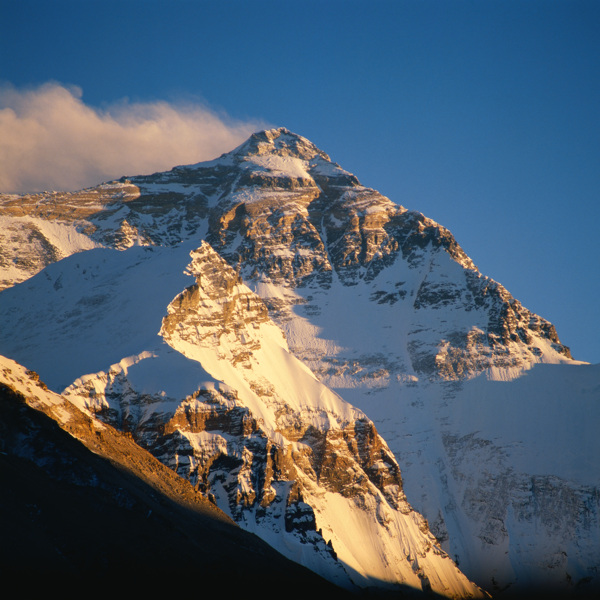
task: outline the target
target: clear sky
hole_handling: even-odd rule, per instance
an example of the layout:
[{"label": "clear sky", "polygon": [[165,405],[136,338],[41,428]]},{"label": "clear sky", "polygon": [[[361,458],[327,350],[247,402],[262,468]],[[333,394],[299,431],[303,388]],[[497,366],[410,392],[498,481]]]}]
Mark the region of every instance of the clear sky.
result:
[{"label": "clear sky", "polygon": [[124,175],[155,171],[208,159],[232,148],[251,131],[267,126],[283,126],[308,138],[359,179],[407,208],[417,210],[448,228],[483,273],[502,283],[526,307],[554,323],[561,339],[579,360],[600,363],[600,232],[600,2],[572,0],[305,1],[97,0],[0,0],[0,186],[6,191],[81,187]]}]

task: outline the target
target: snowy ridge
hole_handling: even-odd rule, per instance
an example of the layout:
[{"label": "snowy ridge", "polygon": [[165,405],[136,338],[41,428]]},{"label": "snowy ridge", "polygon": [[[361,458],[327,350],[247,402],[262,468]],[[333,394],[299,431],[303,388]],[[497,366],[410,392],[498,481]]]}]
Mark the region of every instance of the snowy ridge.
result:
[{"label": "snowy ridge", "polygon": [[[52,266],[52,275],[64,285],[58,291],[43,272],[25,283],[4,292],[3,298],[13,297],[10,310],[13,314],[24,295],[46,292],[45,312],[59,311],[66,295],[77,307],[99,296],[99,290],[119,300],[113,307],[92,304],[85,326],[79,328],[77,341],[51,336],[43,326],[27,342],[40,349],[39,364],[30,354],[30,359],[43,373],[50,338],[55,352],[81,353],[98,365],[105,361],[114,338],[105,331],[129,323],[130,344],[137,344],[137,350],[102,370],[81,375],[63,392],[63,396],[84,410],[133,435],[136,441],[201,489],[244,528],[259,535],[285,555],[304,564],[339,585],[347,588],[404,584],[420,590],[423,585],[456,598],[480,593],[436,544],[423,519],[411,509],[403,493],[399,467],[365,415],[349,405],[318,381],[305,365],[289,353],[282,331],[270,321],[265,305],[239,279],[234,271],[205,243],[188,255],[188,265],[181,265],[182,249],[131,248],[123,251],[87,252]],[[139,286],[151,269],[186,273],[197,281],[176,295],[164,290],[162,297],[174,297],[163,310],[162,326],[157,311],[145,309],[145,333],[141,333]],[[156,286],[177,285],[179,277],[172,280],[154,278],[144,293],[154,296]],[[61,323],[61,330],[73,331],[81,315],[74,312]],[[77,272],[89,274],[89,280],[77,281]]]}]

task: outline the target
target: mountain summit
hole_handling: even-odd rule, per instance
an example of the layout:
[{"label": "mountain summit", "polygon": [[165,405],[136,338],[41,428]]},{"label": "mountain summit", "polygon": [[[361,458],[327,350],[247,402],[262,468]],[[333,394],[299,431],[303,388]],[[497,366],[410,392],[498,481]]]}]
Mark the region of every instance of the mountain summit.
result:
[{"label": "mountain summit", "polygon": [[330,157],[307,139],[303,137],[291,132],[284,127],[280,127],[255,133],[245,142],[237,148],[233,150],[230,154],[244,158],[268,154],[305,160],[312,160],[319,157],[330,163]]},{"label": "mountain summit", "polygon": [[47,385],[89,415],[131,434],[134,440],[198,489],[242,527],[260,536],[283,554],[349,590],[412,588],[457,597],[552,587],[567,592],[597,585],[600,498],[599,443],[595,430],[599,368],[574,361],[551,323],[528,310],[501,285],[482,274],[446,228],[366,187],[305,138],[280,128],[254,134],[244,144],[217,159],[151,175],[127,177],[79,192],[0,197],[3,226],[0,239],[4,291],[0,294],[0,353],[38,372]]}]

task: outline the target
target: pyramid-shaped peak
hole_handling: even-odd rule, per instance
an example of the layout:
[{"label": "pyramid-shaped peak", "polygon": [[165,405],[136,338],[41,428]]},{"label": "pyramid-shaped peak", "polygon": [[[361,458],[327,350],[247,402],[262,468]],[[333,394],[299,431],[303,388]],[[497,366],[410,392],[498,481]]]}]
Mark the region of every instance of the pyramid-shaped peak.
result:
[{"label": "pyramid-shaped peak", "polygon": [[251,156],[272,154],[281,156],[298,158],[304,160],[310,160],[319,156],[330,162],[329,156],[307,139],[290,131],[284,127],[279,127],[257,132],[251,135],[249,139],[233,151],[236,156]]}]

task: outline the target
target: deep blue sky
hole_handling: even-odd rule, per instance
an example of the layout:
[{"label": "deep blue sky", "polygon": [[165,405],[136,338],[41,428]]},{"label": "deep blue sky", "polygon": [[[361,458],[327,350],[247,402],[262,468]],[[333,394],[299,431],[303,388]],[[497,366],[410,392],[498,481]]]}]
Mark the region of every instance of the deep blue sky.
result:
[{"label": "deep blue sky", "polygon": [[447,227],[484,274],[502,283],[523,305],[553,322],[576,359],[600,363],[600,319],[597,306],[600,295],[600,2],[575,0],[377,1],[189,1],[0,0],[0,81],[24,90],[52,81],[81,88],[85,105],[101,110],[120,102],[198,102],[232,119],[282,125],[312,140],[364,184],[373,187],[407,208],[417,210]]}]

